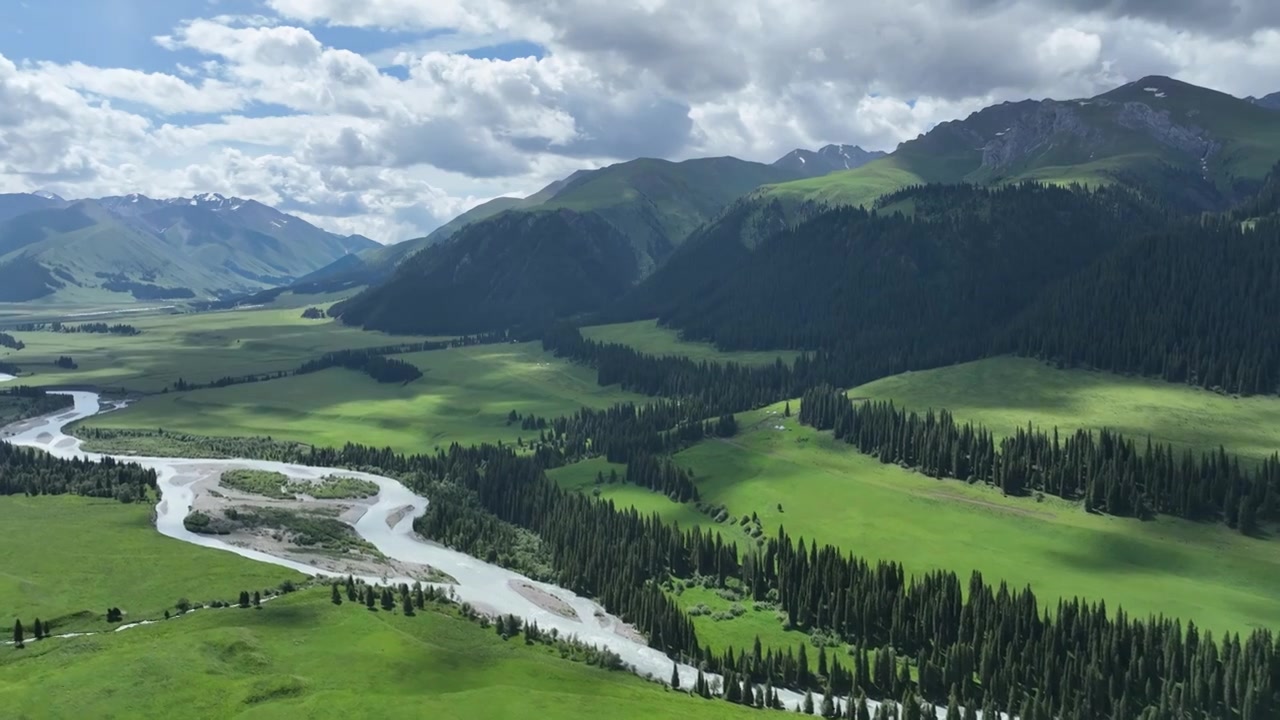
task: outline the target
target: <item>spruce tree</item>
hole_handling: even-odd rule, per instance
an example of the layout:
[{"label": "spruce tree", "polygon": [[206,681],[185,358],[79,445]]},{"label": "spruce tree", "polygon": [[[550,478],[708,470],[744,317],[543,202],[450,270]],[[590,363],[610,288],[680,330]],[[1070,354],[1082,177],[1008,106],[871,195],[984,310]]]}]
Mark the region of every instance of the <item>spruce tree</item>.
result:
[{"label": "spruce tree", "polygon": [[353,577],[349,575],[346,580],[345,589],[348,601],[353,602],[357,601],[356,589]]},{"label": "spruce tree", "polygon": [[870,712],[868,706],[865,694],[860,692],[857,701],[855,716],[856,720],[871,720]]},{"label": "spruce tree", "polygon": [[33,630],[34,637],[38,641],[43,640],[46,636],[45,630],[39,618],[36,618],[34,623]]},{"label": "spruce tree", "polygon": [[946,720],[963,720],[957,696],[956,686],[953,684],[950,692],[946,716]]},{"label": "spruce tree", "polygon": [[331,586],[331,602],[335,605],[341,605],[343,601],[339,592],[337,582],[334,582]]},{"label": "spruce tree", "polygon": [[673,667],[670,682],[670,687],[674,690],[680,689],[680,680],[678,663],[673,663]]},{"label": "spruce tree", "polygon": [[807,715],[813,715],[815,708],[814,699],[811,691],[806,690],[803,702],[802,712]]},{"label": "spruce tree", "polygon": [[376,611],[375,604],[375,594],[371,586],[365,586],[365,604],[367,609],[371,611]]},{"label": "spruce tree", "polygon": [[254,607],[260,609],[261,607],[261,594],[256,590],[253,594],[253,598],[252,603]]},{"label": "spruce tree", "polygon": [[402,611],[405,616],[411,617],[415,615],[413,604],[410,596],[407,593],[402,596]]},{"label": "spruce tree", "polygon": [[23,627],[20,620],[15,620],[15,623],[13,631],[13,642],[16,649],[21,649],[25,647],[24,642],[24,634]]},{"label": "spruce tree", "polygon": [[831,685],[828,683],[825,689],[821,705],[821,715],[825,718],[835,718],[835,711],[834,700]]}]

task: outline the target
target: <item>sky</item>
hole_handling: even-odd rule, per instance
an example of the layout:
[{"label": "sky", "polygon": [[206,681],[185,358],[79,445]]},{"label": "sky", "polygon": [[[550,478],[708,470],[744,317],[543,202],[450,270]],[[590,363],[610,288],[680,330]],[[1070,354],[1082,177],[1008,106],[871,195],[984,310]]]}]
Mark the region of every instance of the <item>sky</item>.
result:
[{"label": "sky", "polygon": [[526,195],[570,173],[643,156],[673,159],[727,155],[769,163],[793,149],[841,142],[887,151],[935,126],[1004,100],[1087,97],[1148,75],[1165,75],[1242,96],[1280,92],[1280,2],[1269,0],[4,0],[0,4],[0,192],[50,191],[69,198],[139,193],[166,198],[213,192],[260,200],[335,232],[360,233],[385,243],[419,236],[495,195]]}]

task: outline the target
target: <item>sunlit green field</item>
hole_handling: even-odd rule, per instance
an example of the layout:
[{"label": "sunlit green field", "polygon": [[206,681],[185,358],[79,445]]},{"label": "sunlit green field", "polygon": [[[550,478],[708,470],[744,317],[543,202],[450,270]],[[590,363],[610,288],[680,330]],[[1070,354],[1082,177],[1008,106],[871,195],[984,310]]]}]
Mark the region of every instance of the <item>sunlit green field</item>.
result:
[{"label": "sunlit green field", "polygon": [[624,323],[586,327],[580,329],[584,337],[601,342],[610,342],[626,345],[642,352],[657,355],[674,355],[687,357],[696,361],[731,362],[752,365],[769,365],[780,357],[789,364],[798,356],[799,352],[786,350],[774,351],[722,351],[709,343],[685,341],[680,340],[676,331],[658,326],[656,319]]},{"label": "sunlit green field", "polygon": [[[134,317],[125,316],[101,320],[110,323],[129,323],[143,332],[135,337],[100,334],[7,331],[28,346],[19,352],[0,347],[0,360],[16,364],[24,371],[23,383],[30,385],[84,384],[146,392],[159,391],[181,377],[190,382],[207,382],[221,377],[293,369],[304,361],[331,350],[378,346],[416,341],[424,338],[393,336],[351,328],[331,320],[306,320],[296,307]],[[80,366],[74,370],[59,369],[53,363],[59,356],[68,355]],[[86,317],[83,322],[100,320]]]},{"label": "sunlit green field", "polygon": [[263,605],[262,610],[204,610],[168,622],[101,636],[30,641],[24,651],[0,646],[0,693],[6,718],[183,718],[189,719],[411,717],[472,719],[532,717],[560,720],[696,717],[714,719],[755,717],[759,712],[722,702],[708,702],[670,691],[625,672],[610,672],[560,658],[553,649],[503,639],[446,609],[428,609],[408,618],[397,612],[372,612],[350,603],[331,605],[328,590],[318,589],[288,595]]},{"label": "sunlit green field", "polygon": [[553,418],[573,412],[584,406],[604,407],[620,401],[641,399],[614,387],[602,388],[596,382],[595,371],[554,358],[535,343],[472,346],[396,356],[420,367],[425,376],[406,385],[378,383],[362,373],[339,369],[245,385],[146,397],[127,409],[93,419],[87,424],[98,427],[163,429],[212,436],[270,436],[275,439],[338,447],[348,442],[391,447],[404,452],[423,452],[455,442],[466,444],[536,438],[537,432],[506,424],[510,411]]},{"label": "sunlit green field", "polygon": [[[879,462],[779,414],[763,411],[739,416],[744,432],[730,442],[706,441],[677,455],[678,462],[694,471],[702,500],[727,506],[734,518],[757,512],[768,535],[783,525],[791,536],[836,545],[861,557],[899,561],[912,573],[941,567],[957,572],[965,582],[975,568],[990,582],[1004,581],[1019,587],[1030,584],[1044,602],[1080,595],[1143,616],[1151,612],[1180,616],[1217,631],[1275,625],[1280,615],[1280,547],[1275,541],[1244,537],[1220,525],[1203,525],[1166,518],[1151,522],[1086,514],[1077,506],[1060,501],[1002,497],[1000,492],[951,480],[937,480]],[[654,495],[655,500],[639,506],[673,519],[711,523],[708,517]],[[741,543],[753,542],[731,521],[718,527]],[[738,621],[725,621],[725,633]]]},{"label": "sunlit green field", "polygon": [[54,621],[58,632],[104,629],[106,608],[118,607],[125,612],[125,622],[155,618],[184,597],[194,602],[235,599],[240,591],[274,587],[285,580],[301,581],[302,574],[242,558],[231,553],[203,548],[159,535],[151,523],[152,504],[124,505],[113,500],[60,496],[24,497],[0,497],[0,526],[4,532],[0,553],[0,625],[19,617],[29,626],[36,617]]},{"label": "sunlit green field", "polygon": [[1231,452],[1259,459],[1280,451],[1280,399],[1275,396],[1235,398],[1183,385],[1081,370],[1058,370],[1036,360],[1002,357],[926,371],[906,373],[876,381],[848,391],[849,397],[892,400],[901,407],[922,411],[931,408],[946,408],[958,418],[984,425],[1000,435],[1031,424],[1042,429],[1110,428],[1139,439],[1149,436],[1155,441],[1206,450],[1224,446]]}]

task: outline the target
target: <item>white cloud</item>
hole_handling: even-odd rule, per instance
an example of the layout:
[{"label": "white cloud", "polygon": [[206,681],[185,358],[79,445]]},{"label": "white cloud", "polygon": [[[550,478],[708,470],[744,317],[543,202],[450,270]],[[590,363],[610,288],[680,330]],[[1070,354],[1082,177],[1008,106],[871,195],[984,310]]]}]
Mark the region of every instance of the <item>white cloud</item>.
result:
[{"label": "white cloud", "polygon": [[[330,228],[387,241],[418,235],[482,199],[513,192],[528,193],[575,170],[639,156],[684,157],[728,154],[769,161],[796,147],[843,141],[887,150],[935,125],[1004,99],[1087,96],[1148,74],[1167,74],[1241,95],[1280,91],[1280,14],[1272,3],[1233,0],[1233,12],[1216,14],[1208,1],[874,0],[845,4],[819,0],[365,0],[265,0],[266,16],[219,16],[189,20],[153,41],[176,55],[170,70],[0,59],[0,190],[46,188],[82,196],[136,191],[159,196],[211,191],[255,197]],[[383,48],[362,55],[321,41],[330,25],[389,31]],[[544,52],[508,61],[474,59],[459,51],[513,40],[535,42]]]}]

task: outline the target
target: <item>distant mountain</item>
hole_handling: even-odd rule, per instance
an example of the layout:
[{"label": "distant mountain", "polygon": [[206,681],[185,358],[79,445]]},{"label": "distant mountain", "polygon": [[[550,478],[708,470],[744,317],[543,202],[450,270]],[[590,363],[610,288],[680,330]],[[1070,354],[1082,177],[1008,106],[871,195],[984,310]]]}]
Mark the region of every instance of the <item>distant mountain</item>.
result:
[{"label": "distant mountain", "polygon": [[882,151],[867,151],[858,146],[832,144],[815,151],[804,149],[794,150],[775,162],[774,166],[789,170],[798,175],[807,178],[823,176],[836,171],[856,169],[872,161],[888,155]]},{"label": "distant mountain", "polygon": [[1273,110],[1280,110],[1280,92],[1275,92],[1260,98],[1250,97],[1246,98],[1247,101],[1265,108]]},{"label": "distant mountain", "polygon": [[[792,170],[726,157],[673,162],[645,158],[573,175],[528,199],[489,206],[460,224],[446,242],[427,246],[402,263],[385,282],[334,308],[346,322],[376,329],[422,332],[467,332],[490,329],[493,322],[533,322],[550,316],[594,310],[650,273],[694,231],[735,200],[763,184],[800,176]],[[527,279],[519,273],[520,261],[540,276]],[[528,294],[513,292],[524,287]]]},{"label": "distant mountain", "polygon": [[1221,209],[1253,192],[1280,155],[1280,115],[1251,102],[1165,77],[1150,76],[1090,99],[1007,102],[974,113],[965,119],[941,123],[928,133],[900,145],[893,153],[856,169],[761,189],[759,193],[788,201],[811,200],[845,204],[868,204],[880,195],[908,185],[929,182],[992,184],[1026,179],[1096,184],[1119,183],[1130,185],[1188,210]]},{"label": "distant mountain", "polygon": [[33,195],[0,196],[0,301],[26,301],[44,298],[90,301],[122,296],[148,300],[207,297],[246,292],[287,283],[351,253],[378,246],[371,240],[358,236],[338,236],[257,202],[213,194],[158,200],[137,194],[71,202]]},{"label": "distant mountain", "polygon": [[53,199],[34,194],[22,193],[15,194],[0,194],[0,223],[29,212],[60,207],[66,203],[59,199]]}]

